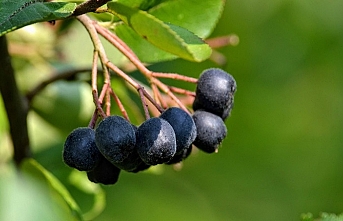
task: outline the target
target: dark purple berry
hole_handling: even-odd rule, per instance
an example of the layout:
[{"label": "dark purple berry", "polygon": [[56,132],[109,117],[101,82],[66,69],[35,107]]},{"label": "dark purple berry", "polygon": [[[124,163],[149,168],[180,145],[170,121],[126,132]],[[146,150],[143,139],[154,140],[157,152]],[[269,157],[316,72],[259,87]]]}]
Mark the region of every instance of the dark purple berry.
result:
[{"label": "dark purple berry", "polygon": [[146,164],[151,165],[155,165],[165,163],[169,161],[174,155],[176,151],[176,142],[175,133],[171,125],[165,120],[161,118],[151,118],[144,122],[138,129],[136,134],[137,142],[138,153],[141,158]]},{"label": "dark purple berry", "polygon": [[101,121],[96,129],[95,134],[95,141],[98,148],[104,157],[109,161],[114,164],[123,162],[134,150],[135,145],[136,141],[135,133],[133,128],[129,122],[123,118],[119,116],[109,116]]},{"label": "dark purple berry", "polygon": [[192,149],[192,145],[190,145],[190,146],[179,153],[176,153],[170,161],[165,164],[171,165],[169,164],[175,164],[180,162],[186,159],[191,153]]},{"label": "dark purple berry", "polygon": [[98,165],[91,171],[87,172],[87,176],[90,181],[96,183],[100,183],[106,185],[110,185],[115,184],[118,180],[120,173],[121,170],[115,166],[105,158],[102,156]]},{"label": "dark purple berry", "polygon": [[134,170],[128,172],[130,172],[135,173],[143,171],[149,168],[150,168],[151,165],[149,165],[142,161]]},{"label": "dark purple berry", "polygon": [[173,128],[176,136],[176,153],[180,153],[184,150],[188,148],[196,138],[196,127],[194,122],[192,118],[188,113],[181,109],[176,107],[171,107],[173,108],[169,108],[160,115],[160,118],[162,118],[168,122]]},{"label": "dark purple berry", "polygon": [[200,149],[208,153],[216,152],[220,144],[227,135],[227,129],[222,119],[218,116],[206,111],[198,110],[193,113],[193,118],[197,128],[197,136],[193,144]]},{"label": "dark purple berry", "polygon": [[[129,172],[133,172],[135,173],[146,169],[150,167],[150,165],[145,164],[138,154],[138,147],[135,145],[134,149],[130,153],[122,162],[114,163],[114,165],[121,169]],[[136,133],[138,128],[134,125],[132,125],[133,128],[135,133]]]},{"label": "dark purple berry", "polygon": [[233,77],[229,74],[221,69],[215,68],[211,68],[204,71],[200,76],[198,80],[196,91],[196,96],[193,105],[194,110],[202,109],[217,115],[224,119],[229,115],[231,110],[233,106],[234,98],[234,94],[236,91],[237,86],[235,81]]},{"label": "dark purple berry", "polygon": [[95,133],[93,129],[86,127],[81,127],[72,131],[68,136],[65,142],[62,155],[63,155],[63,161],[69,166],[77,169],[81,171],[89,171],[95,168],[95,167],[99,162],[101,155],[96,145],[95,140]]}]

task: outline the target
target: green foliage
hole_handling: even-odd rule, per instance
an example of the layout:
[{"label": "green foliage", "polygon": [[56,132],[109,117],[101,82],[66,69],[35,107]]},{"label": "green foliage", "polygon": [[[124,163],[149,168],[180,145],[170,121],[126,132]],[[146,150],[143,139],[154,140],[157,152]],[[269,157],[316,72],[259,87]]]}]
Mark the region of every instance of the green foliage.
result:
[{"label": "green foliage", "polygon": [[[118,35],[135,51],[141,60],[147,62],[156,62],[174,59],[178,57],[189,60],[199,62],[206,60],[211,54],[211,48],[200,39],[206,37],[211,33],[221,14],[225,1],[219,0],[212,1],[208,0],[199,2],[194,0],[166,1],[157,0],[153,1],[139,0],[120,0],[122,1],[110,2],[107,5],[109,11],[117,16],[127,24],[123,26],[119,25],[115,30]],[[33,23],[67,18],[72,15],[76,7],[76,3],[31,1],[23,0],[15,3],[11,1],[6,0],[1,2],[0,21],[0,35],[4,34]],[[99,19],[109,18],[99,15]]]},{"label": "green foliage", "polygon": [[[230,1],[213,37],[233,32],[237,33],[242,41],[238,48],[219,49],[227,58],[228,64],[224,69],[235,75],[236,79],[240,84],[233,113],[228,125],[230,139],[226,140],[220,148],[219,154],[209,157],[201,153],[194,153],[178,173],[167,167],[154,167],[150,172],[134,175],[124,172],[118,185],[105,189],[108,201],[106,209],[96,220],[141,220],[145,218],[152,220],[276,220],[280,221],[299,220],[299,215],[306,210],[318,215],[320,211],[331,211],[338,214],[342,211],[343,179],[341,167],[342,161],[343,102],[342,53],[343,1],[335,0],[330,2],[315,0],[294,1],[288,0],[266,1]],[[63,102],[67,99],[53,88],[48,86],[41,96],[50,95],[50,90],[57,95],[51,98],[51,103],[58,106],[43,114],[39,111],[50,104],[49,98],[39,104],[40,95],[35,98],[34,104],[44,120],[52,123],[48,127],[30,113],[28,123],[33,127],[40,127],[40,131],[30,128],[30,134],[33,141],[33,155],[52,173],[66,186],[81,209],[87,211],[89,200],[77,185],[84,187],[88,183],[80,172],[69,170],[61,161],[62,144],[65,137],[60,135],[60,131],[67,133],[74,124],[85,124],[84,119],[78,123],[69,116],[78,116],[81,95],[78,91],[68,95],[73,102]],[[69,208],[59,207],[45,190],[50,187],[47,181],[44,185],[31,179],[25,183],[15,182],[17,176],[9,176],[2,173],[9,170],[4,164],[12,154],[5,111],[1,103],[0,120],[0,220],[21,220],[30,216],[32,220],[57,220],[68,220]],[[201,1],[183,0],[156,2],[158,7],[141,5],[141,1],[134,7],[145,11],[162,21],[185,28],[202,38],[207,37],[215,25],[212,21],[217,21],[224,1],[218,0]],[[125,24],[116,24],[114,31],[133,48],[140,58],[147,62],[165,61],[177,57],[153,46]],[[59,49],[62,57],[67,58],[57,65],[84,64],[86,59],[80,57],[69,58],[65,54],[82,51],[82,56],[88,54],[82,37],[87,35],[84,30],[78,28],[74,22],[66,35],[48,44]],[[151,65],[152,70],[183,73],[197,77],[203,69],[214,65],[209,61],[199,64],[178,60]],[[48,76],[47,68],[43,69],[39,59],[14,53],[13,60],[15,64],[31,64],[18,66],[17,72],[20,77],[25,73],[35,79],[37,73]],[[130,117],[141,112],[133,101],[136,97],[130,96],[124,83],[113,80],[112,84],[121,87],[119,95],[128,109]],[[104,197],[95,193],[91,196],[101,199],[93,206],[98,208],[90,217],[96,216],[103,208]],[[12,45],[23,44],[30,47],[30,41],[21,41],[15,38],[19,34],[14,32],[8,35]],[[329,217],[335,220],[342,220],[341,215],[326,214],[319,219],[312,215],[303,220],[322,220]],[[141,122],[142,116],[130,118],[135,123]],[[81,112],[92,112],[86,104]],[[40,32],[34,39],[41,40],[44,33]],[[122,59],[116,58],[118,65],[126,64]],[[67,82],[63,89],[75,87]],[[22,81],[23,88],[28,88],[28,82]],[[44,25],[39,24],[35,27],[46,29]],[[0,6],[1,14],[5,7]],[[60,212],[54,213],[51,207]],[[205,30],[202,35],[198,29]],[[180,16],[171,16],[177,12]],[[213,6],[219,1],[221,5]],[[31,203],[34,198],[36,203]]]},{"label": "green foliage", "polygon": [[46,220],[57,221],[61,220],[72,221],[79,220],[71,213],[69,208],[61,197],[55,197],[58,195],[57,191],[51,188],[40,180],[35,178],[31,174],[23,173],[18,173],[14,167],[14,165],[9,164],[5,166],[1,164],[0,177],[1,175],[0,188],[0,220],[23,220],[27,221]]},{"label": "green foliage", "polygon": [[31,24],[38,22],[56,20],[65,18],[71,15],[76,7],[76,3],[52,2],[45,2],[37,0],[30,1],[26,0],[15,1],[7,0],[2,0],[0,3],[0,36],[17,29],[25,26]]},{"label": "green foliage", "polygon": [[200,62],[208,58],[211,53],[211,48],[198,37],[185,29],[174,25],[165,23],[162,21],[144,11],[132,8],[116,2],[111,2],[107,4],[108,8],[108,11],[116,15],[129,26],[139,35],[157,47],[188,60]]},{"label": "green foliage", "polygon": [[[99,186],[88,182],[86,176],[74,171],[70,175],[65,168],[61,168],[61,163],[53,163],[61,160],[53,149],[60,141],[53,143],[56,137],[60,137],[60,132],[64,134],[79,126],[86,126],[94,109],[90,92],[91,88],[86,83],[74,82],[59,82],[47,86],[41,93],[34,98],[30,106],[34,113],[28,115],[30,120],[38,129],[32,131],[42,133],[50,137],[33,138],[34,141],[43,142],[33,149],[47,148],[47,151],[39,151],[35,156],[42,162],[47,164],[43,166],[33,159],[25,160],[21,165],[21,170],[29,179],[39,183],[42,188],[47,189],[44,193],[51,201],[50,203],[58,208],[61,207],[61,211],[55,214],[54,220],[92,220],[102,212],[105,207],[105,193]],[[178,1],[176,5],[174,1],[167,1],[163,0],[149,1],[141,0],[108,2],[107,10],[115,14],[116,18],[110,21],[119,26],[115,31],[121,34],[123,40],[131,43],[139,42],[132,49],[145,61],[156,62],[180,57],[187,60],[199,62],[208,59],[212,52],[211,48],[201,39],[208,36],[213,29],[221,13],[225,1],[203,1],[193,9],[201,10],[210,17],[200,24],[201,18],[196,20],[197,14],[183,7],[190,3],[186,1]],[[13,1],[5,0],[0,2],[0,36],[28,25],[40,22],[65,19],[71,16],[77,5],[68,1],[58,2],[44,2],[39,0],[29,1]],[[123,100],[129,114],[134,116],[133,123],[140,124],[143,118],[141,108],[137,106],[131,97],[132,93],[123,82],[112,79],[112,83],[116,82],[116,92]],[[37,55],[33,58],[28,56],[29,61],[37,67],[44,67],[44,71],[54,68],[60,69],[69,66],[61,63],[55,64],[45,59],[52,57]],[[74,197],[80,201],[80,197],[76,197],[68,192],[67,187],[77,193],[91,195],[94,202],[86,209],[81,210]],[[44,74],[39,73],[37,79],[33,76],[29,81],[24,80],[28,76],[20,76],[21,86],[27,90],[44,78]],[[26,39],[28,35],[24,30],[18,34],[18,41]],[[35,68],[28,70],[19,63],[17,65],[29,75]],[[28,39],[32,38],[39,42],[40,34],[34,37],[31,31]],[[105,16],[97,16],[103,21],[108,21],[113,17]],[[133,38],[129,36],[125,37],[125,30],[133,33]],[[152,11],[164,19],[163,21],[148,12]],[[8,213],[4,213],[3,217],[8,220],[7,216],[12,216],[12,210]],[[147,54],[144,47],[148,48],[153,53]],[[27,221],[36,217],[28,214]],[[39,212],[30,208],[34,214]],[[59,175],[58,180],[52,173]],[[173,11],[178,10],[178,16]],[[163,17],[159,12],[165,12]],[[173,17],[178,17],[178,20],[173,20]],[[86,204],[81,201],[81,205],[85,206]],[[59,169],[55,171],[54,165]],[[55,40],[50,39],[50,44]],[[114,108],[114,113],[119,111]],[[184,27],[189,27],[191,31]],[[37,118],[37,113],[41,118]],[[142,44],[143,46],[135,47]],[[20,196],[16,197],[21,200]]]},{"label": "green foliage", "polygon": [[180,26],[194,33],[201,38],[206,38],[210,35],[217,24],[220,17],[221,17],[225,4],[226,0],[204,0],[200,1],[196,0],[180,0],[174,1],[172,0],[168,0],[158,5],[158,7],[153,8],[148,12],[157,18],[165,22]]},{"label": "green foliage", "polygon": [[21,168],[23,172],[32,176],[39,180],[43,181],[44,185],[48,185],[51,189],[51,197],[56,200],[59,198],[69,207],[70,211],[71,217],[74,217],[75,220],[83,220],[82,215],[80,209],[66,188],[62,185],[58,179],[57,179],[48,171],[36,161],[33,159],[29,159],[27,160],[26,160],[22,163]]},{"label": "green foliage", "polygon": [[145,11],[159,4],[163,1],[166,1],[164,0],[119,0],[115,2],[117,2],[123,4],[132,8],[138,8]]},{"label": "green foliage", "polygon": [[[166,0],[152,8],[147,12],[155,19],[163,21],[165,25],[170,23],[174,27],[178,26],[188,30],[201,38],[207,38],[213,30],[221,15],[225,2],[221,0],[206,0],[202,1],[190,0],[182,0],[174,1]],[[178,57],[165,51],[165,49],[169,50],[169,46],[158,48],[144,39],[131,28],[124,24],[118,24],[114,30],[119,37],[124,40],[143,62],[153,63],[174,59]],[[182,52],[181,53],[188,58],[190,56],[198,56],[191,59],[192,60],[200,59],[196,57],[206,58],[209,52],[205,45],[202,44],[198,45],[191,45],[187,41],[189,47],[193,47],[194,49],[181,48]],[[158,44],[170,44],[163,40]],[[197,37],[193,37],[195,42],[199,41]],[[198,55],[199,51],[205,49]],[[187,35],[192,36],[189,32]],[[166,31],[170,28],[166,27]],[[136,5],[139,7],[140,3]]]}]

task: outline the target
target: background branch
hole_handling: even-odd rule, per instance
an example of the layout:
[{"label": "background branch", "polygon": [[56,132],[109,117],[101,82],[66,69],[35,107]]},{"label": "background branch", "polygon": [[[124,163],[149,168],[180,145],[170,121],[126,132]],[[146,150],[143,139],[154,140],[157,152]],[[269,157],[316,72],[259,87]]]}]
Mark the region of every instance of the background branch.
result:
[{"label": "background branch", "polygon": [[76,16],[84,14],[89,12],[93,12],[97,10],[96,9],[107,3],[110,0],[88,0],[77,6],[73,14],[73,16]]},{"label": "background branch", "polygon": [[14,160],[18,166],[23,159],[30,156],[30,146],[27,125],[28,103],[26,99],[19,91],[16,82],[15,78],[15,74],[11,62],[11,58],[8,52],[6,36],[0,36],[0,62],[1,66],[0,71],[0,90],[9,122],[10,129],[10,133],[13,145],[14,151]]},{"label": "background branch", "polygon": [[[65,80],[71,78],[80,73],[86,72],[90,72],[93,70],[90,68],[84,68],[74,69],[75,68],[68,70],[64,70],[60,72],[58,72],[54,74],[49,78],[45,80],[40,83],[35,87],[26,93],[26,97],[29,103],[31,102],[34,97],[35,96],[42,91],[45,87],[54,82],[60,80]],[[103,70],[99,69],[97,70],[100,72]]]}]

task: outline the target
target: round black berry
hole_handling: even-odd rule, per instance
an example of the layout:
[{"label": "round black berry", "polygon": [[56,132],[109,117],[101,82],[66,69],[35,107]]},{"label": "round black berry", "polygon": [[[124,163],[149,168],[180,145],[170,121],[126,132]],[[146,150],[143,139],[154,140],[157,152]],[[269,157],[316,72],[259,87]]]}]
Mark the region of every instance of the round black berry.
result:
[{"label": "round black berry", "polygon": [[92,171],[88,171],[87,174],[88,179],[92,182],[96,183],[100,183],[106,185],[115,184],[118,180],[120,173],[121,170],[117,167],[115,166],[105,158],[102,156],[99,163]]},{"label": "round black berry", "polygon": [[[140,157],[138,153],[138,148],[136,144],[133,150],[122,162],[114,163],[114,165],[123,170],[130,172],[136,173],[144,170],[149,168],[151,166],[146,164],[145,164],[143,160]],[[136,134],[138,128],[134,125],[132,125],[133,128]]]},{"label": "round black berry", "polygon": [[221,69],[215,68],[211,68],[204,71],[200,76],[198,80],[195,99],[193,105],[194,110],[202,109],[217,115],[224,119],[229,115],[231,110],[234,99],[233,98],[236,91],[237,86],[235,81],[233,77],[229,74]]},{"label": "round black berry", "polygon": [[137,142],[138,153],[141,158],[146,164],[151,165],[155,165],[165,163],[169,161],[173,157],[176,152],[176,142],[175,133],[171,125],[165,120],[161,118],[151,118],[144,122],[138,129],[136,134]]},{"label": "round black berry", "polygon": [[218,152],[217,151],[219,145],[227,135],[227,129],[222,119],[218,116],[206,111],[198,110],[193,113],[193,118],[197,128],[197,136],[193,144],[200,149],[208,153]]},{"label": "round black berry", "polygon": [[195,124],[192,118],[188,113],[181,109],[176,107],[171,107],[173,108],[169,108],[160,115],[160,118],[162,118],[165,120],[172,126],[176,136],[176,153],[180,153],[182,152],[190,146],[195,139],[197,133]]},{"label": "round black berry", "polygon": [[95,141],[98,148],[105,158],[114,164],[119,163],[125,160],[133,151],[135,146],[136,140],[135,133],[133,128],[129,122],[123,118],[119,116],[109,116],[101,121],[96,129],[95,134]]},{"label": "round black berry", "polygon": [[72,131],[68,136],[65,142],[62,155],[63,155],[63,161],[69,166],[77,169],[81,171],[89,171],[95,168],[95,167],[99,162],[101,155],[96,145],[95,140],[95,133],[93,129],[86,127],[80,127]]}]

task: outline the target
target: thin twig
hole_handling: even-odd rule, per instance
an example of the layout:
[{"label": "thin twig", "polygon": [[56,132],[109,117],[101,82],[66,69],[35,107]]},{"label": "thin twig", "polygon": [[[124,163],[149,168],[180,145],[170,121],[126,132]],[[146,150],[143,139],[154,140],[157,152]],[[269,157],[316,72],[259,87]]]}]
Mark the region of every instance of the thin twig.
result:
[{"label": "thin twig", "polygon": [[96,122],[98,118],[98,114],[97,109],[95,109],[91,119],[88,125],[88,127],[94,129],[96,124]]},{"label": "thin twig", "polygon": [[107,90],[106,93],[105,97],[106,99],[105,105],[106,111],[106,115],[109,116],[110,116],[111,112],[111,99],[110,90]]},{"label": "thin twig", "polygon": [[151,117],[150,116],[147,103],[146,103],[144,94],[143,90],[144,92],[144,88],[143,87],[139,87],[141,88],[137,89],[139,93],[143,107],[145,115],[146,120],[147,120]]},{"label": "thin twig", "polygon": [[154,77],[161,78],[167,78],[172,79],[186,81],[184,82],[197,83],[198,81],[198,79],[174,73],[165,73],[157,72],[153,72],[150,74]]},{"label": "thin twig", "polygon": [[185,96],[191,96],[195,97],[195,92],[180,88],[171,86],[168,86],[171,91],[175,93],[187,95]]},{"label": "thin twig", "polygon": [[166,85],[157,79],[155,78],[153,78],[152,81],[152,83],[156,84],[160,89],[174,100],[179,107],[188,113],[189,113],[188,109],[185,106],[172,92],[167,85]]},{"label": "thin twig", "polygon": [[[120,51],[136,66],[139,71],[149,79],[151,83],[155,83],[161,90],[170,96],[180,107],[181,108],[188,112],[187,108],[183,105],[181,101],[172,93],[166,85],[152,76],[152,72],[144,66],[144,65],[131,50],[126,50],[128,47],[124,42],[119,39],[116,35],[104,28],[96,24],[94,24],[95,27],[99,34],[101,35],[112,44]],[[116,72],[116,71],[111,68],[112,70]],[[135,88],[138,90],[137,86]],[[194,78],[193,80],[190,81],[194,81]]]},{"label": "thin twig", "polygon": [[99,98],[97,94],[97,92],[96,94],[93,90],[92,96],[93,94],[93,99],[98,113],[102,118],[106,118],[107,115],[106,115],[101,106],[101,103],[99,102]]},{"label": "thin twig", "polygon": [[160,101],[160,105],[165,109],[169,108],[168,107],[168,106],[165,100],[162,96],[158,88],[155,84],[151,84],[151,86],[153,90],[154,95],[158,98],[156,99]]},{"label": "thin twig", "polygon": [[156,102],[148,93],[143,87],[141,90],[146,98],[157,108],[160,113],[162,113],[164,110],[160,105],[156,103]]},{"label": "thin twig", "polygon": [[161,104],[161,100],[159,98],[158,94],[160,93],[156,85],[152,84],[151,87],[153,94],[154,98],[157,104],[158,103],[160,106]]},{"label": "thin twig", "polygon": [[115,101],[117,104],[123,116],[126,120],[130,122],[130,120],[126,110],[125,110],[124,106],[117,95],[114,92],[112,88],[110,88],[110,92],[111,96],[115,99]]},{"label": "thin twig", "polygon": [[95,90],[98,94],[97,85],[97,77],[98,69],[97,71],[98,57],[98,51],[94,50],[93,54],[92,71],[91,80],[91,84],[92,90]]}]

